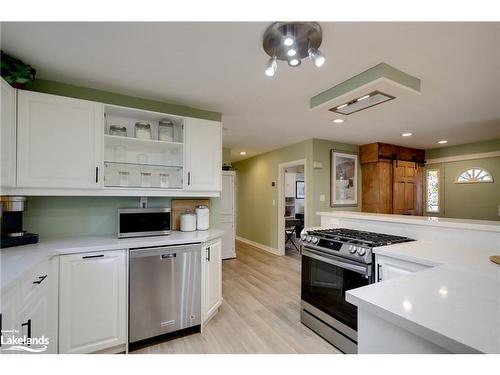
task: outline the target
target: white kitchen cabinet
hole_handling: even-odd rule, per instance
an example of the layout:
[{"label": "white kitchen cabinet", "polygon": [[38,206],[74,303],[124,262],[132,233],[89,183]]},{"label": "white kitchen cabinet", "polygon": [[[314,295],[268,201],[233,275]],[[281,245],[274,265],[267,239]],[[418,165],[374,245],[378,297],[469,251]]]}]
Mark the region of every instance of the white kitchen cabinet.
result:
[{"label": "white kitchen cabinet", "polygon": [[[21,338],[25,337],[38,341],[28,346],[34,351],[10,350],[12,345],[3,345],[2,349],[3,353],[37,353],[56,354],[58,345],[57,327],[58,323],[57,302],[57,271],[58,259],[54,258],[50,261],[43,262],[27,272],[16,282],[2,291],[1,307],[2,311],[2,329],[11,332],[3,335],[4,343],[14,337]],[[46,343],[39,341],[46,338]]]},{"label": "white kitchen cabinet", "polygon": [[1,96],[0,100],[1,106],[1,115],[0,142],[1,156],[0,154],[1,163],[0,188],[10,188],[15,187],[16,183],[16,102],[17,90],[9,85],[6,81],[0,78],[0,82]]},{"label": "white kitchen cabinet", "polygon": [[236,258],[235,247],[235,172],[231,171],[222,171],[222,188],[220,202],[220,227],[224,232],[222,240],[222,259]]},{"label": "white kitchen cabinet", "polygon": [[221,191],[221,185],[222,152],[221,143],[221,122],[190,118],[185,120],[185,133],[186,139],[185,148],[185,170],[184,185],[186,190],[195,191]]},{"label": "white kitchen cabinet", "polygon": [[287,172],[286,174],[285,172],[285,197],[295,198],[296,196],[296,173]]},{"label": "white kitchen cabinet", "polygon": [[383,281],[398,277],[403,276],[428,268],[428,266],[417,263],[406,261],[385,256],[376,255],[376,281]]},{"label": "white kitchen cabinet", "polygon": [[77,99],[20,90],[18,94],[17,143],[17,186],[23,188],[64,188],[93,189],[102,187],[103,119],[103,104]]},{"label": "white kitchen cabinet", "polygon": [[98,252],[68,255],[60,256],[59,311],[59,353],[90,353],[118,347],[117,351],[122,351],[126,343],[126,311],[127,301],[126,296],[127,284],[126,267],[127,263],[126,250]]},{"label": "white kitchen cabinet", "polygon": [[221,239],[216,240],[205,244],[202,253],[203,269],[202,294],[202,305],[203,323],[206,324],[216,313],[222,302],[222,272],[221,243]]}]

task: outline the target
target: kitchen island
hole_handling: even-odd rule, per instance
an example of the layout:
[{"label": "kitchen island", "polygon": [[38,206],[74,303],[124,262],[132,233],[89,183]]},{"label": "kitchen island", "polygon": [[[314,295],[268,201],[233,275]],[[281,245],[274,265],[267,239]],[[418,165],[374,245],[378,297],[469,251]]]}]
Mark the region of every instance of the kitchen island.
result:
[{"label": "kitchen island", "polygon": [[378,282],[361,288],[350,290],[346,293],[346,300],[358,307],[358,353],[500,353],[500,266],[489,261],[490,255],[500,255],[500,222],[383,215],[343,212],[320,213],[323,227],[339,226],[348,228],[408,236],[417,241],[386,246],[375,250],[376,278]]}]

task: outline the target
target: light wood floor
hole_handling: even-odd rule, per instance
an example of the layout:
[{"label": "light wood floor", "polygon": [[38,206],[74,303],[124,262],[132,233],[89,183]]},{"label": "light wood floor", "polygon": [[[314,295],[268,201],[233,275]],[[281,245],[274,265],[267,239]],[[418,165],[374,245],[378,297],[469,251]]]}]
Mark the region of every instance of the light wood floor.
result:
[{"label": "light wood floor", "polygon": [[133,353],[170,353],[183,354],[216,353],[222,354],[239,353],[276,353],[339,353],[339,351],[300,323],[300,256],[290,252],[290,256],[275,256],[243,243],[237,241],[237,258],[223,261],[223,301],[220,311],[207,325],[202,334],[194,334],[138,350]]}]

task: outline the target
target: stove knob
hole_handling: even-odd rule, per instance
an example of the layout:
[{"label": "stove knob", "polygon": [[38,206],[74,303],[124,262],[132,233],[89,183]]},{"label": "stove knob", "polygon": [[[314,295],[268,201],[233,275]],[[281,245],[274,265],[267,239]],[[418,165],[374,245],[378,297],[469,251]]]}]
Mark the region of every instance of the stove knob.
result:
[{"label": "stove knob", "polygon": [[301,240],[303,241],[306,241],[307,235],[306,234],[302,234],[301,236]]},{"label": "stove knob", "polygon": [[306,239],[308,241],[306,242],[311,242],[312,238],[312,237],[308,235]]},{"label": "stove knob", "polygon": [[366,253],[366,249],[361,247],[357,249],[357,252],[359,256],[364,256]]},{"label": "stove knob", "polygon": [[315,237],[312,238],[312,243],[315,244],[317,244],[319,241],[319,239]]},{"label": "stove knob", "polygon": [[349,245],[348,249],[351,254],[355,254],[356,252],[356,247],[352,245]]}]

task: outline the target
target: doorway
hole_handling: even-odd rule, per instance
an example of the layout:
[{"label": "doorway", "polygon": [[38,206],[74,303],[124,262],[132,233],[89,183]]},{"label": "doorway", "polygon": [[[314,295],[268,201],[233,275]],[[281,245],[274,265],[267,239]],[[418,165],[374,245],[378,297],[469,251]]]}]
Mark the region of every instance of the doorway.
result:
[{"label": "doorway", "polygon": [[278,169],[278,177],[279,175],[278,188],[278,249],[281,255],[299,256],[299,248],[300,232],[306,225],[306,193],[307,189],[306,182],[307,180],[306,159],[302,159],[295,161],[279,164]]}]

